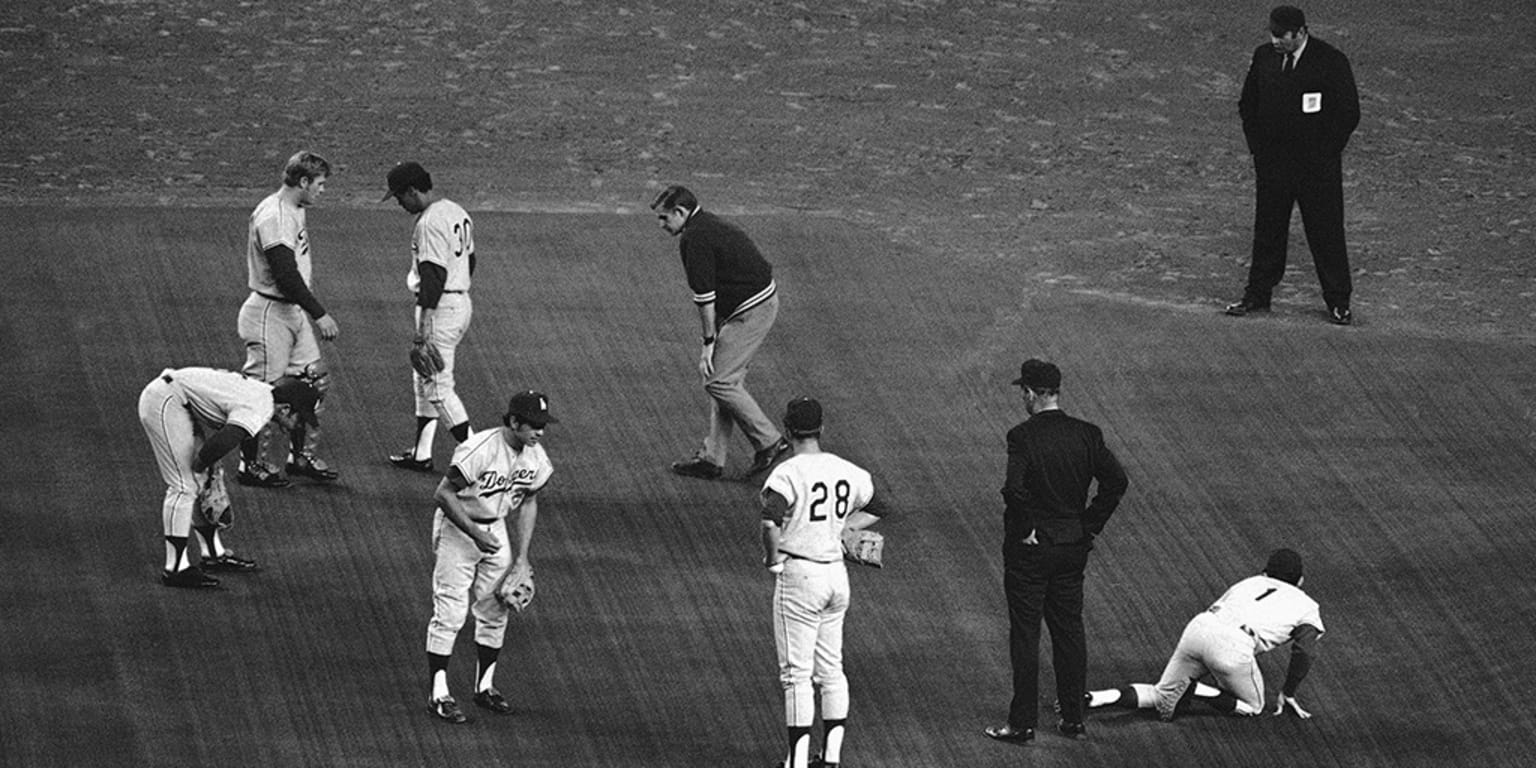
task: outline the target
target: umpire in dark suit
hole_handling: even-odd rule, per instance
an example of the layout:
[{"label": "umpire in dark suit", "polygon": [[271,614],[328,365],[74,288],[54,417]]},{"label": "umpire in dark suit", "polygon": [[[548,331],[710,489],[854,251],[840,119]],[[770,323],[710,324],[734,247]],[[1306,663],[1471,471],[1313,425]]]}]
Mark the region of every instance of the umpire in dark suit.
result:
[{"label": "umpire in dark suit", "polygon": [[[1101,428],[1063,413],[1058,404],[1061,373],[1056,365],[1032,358],[1022,364],[1020,377],[1012,383],[1021,387],[1029,417],[1007,433],[1008,457],[1004,496],[1004,588],[1009,611],[1013,693],[1007,725],[986,728],[987,735],[1003,741],[1026,742],[1033,739],[1039,712],[1039,646],[1042,616],[1050,632],[1061,720],[1057,727],[1064,736],[1084,738],[1083,712],[1086,683],[1087,649],[1082,615],[1084,576],[1089,550],[1126,491],[1129,482],[1123,467],[1105,444]],[[1096,480],[1097,492],[1089,503],[1089,489]]]},{"label": "umpire in dark suit", "polygon": [[1309,34],[1303,11],[1291,6],[1278,6],[1269,14],[1271,42],[1255,49],[1238,104],[1247,146],[1253,157],[1257,184],[1251,264],[1243,299],[1226,307],[1227,314],[1238,316],[1269,309],[1272,291],[1284,275],[1291,210],[1298,204],[1329,317],[1334,324],[1350,325],[1352,284],[1345,237],[1341,155],[1361,117],[1357,89],[1348,58],[1330,44]]}]

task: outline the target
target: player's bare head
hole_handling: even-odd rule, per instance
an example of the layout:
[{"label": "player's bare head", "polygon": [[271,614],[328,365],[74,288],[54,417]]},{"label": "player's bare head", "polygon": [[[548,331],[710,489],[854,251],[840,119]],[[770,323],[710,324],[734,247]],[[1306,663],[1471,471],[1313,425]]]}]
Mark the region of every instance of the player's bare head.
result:
[{"label": "player's bare head", "polygon": [[1265,574],[1273,578],[1298,586],[1303,576],[1303,569],[1301,556],[1291,549],[1281,548],[1271,554],[1264,569]]},{"label": "player's bare head", "polygon": [[797,397],[787,404],[783,420],[784,427],[791,439],[805,439],[819,437],[822,431],[823,413],[821,404],[815,399],[808,397]]},{"label": "player's bare head", "polygon": [[1047,396],[1055,396],[1059,394],[1062,376],[1060,369],[1052,363],[1035,358],[1031,358],[1022,363],[1019,378],[1013,381],[1011,385],[1022,387],[1038,395]]},{"label": "player's bare head", "polygon": [[430,173],[419,163],[412,161],[404,161],[394,166],[387,174],[387,192],[380,202],[384,202],[412,190],[424,193],[432,190],[433,184]]},{"label": "player's bare head", "polygon": [[699,206],[696,196],[686,187],[679,185],[670,185],[657,194],[650,205],[651,210],[662,213],[680,209],[691,212]]},{"label": "player's bare head", "polygon": [[1305,34],[1307,27],[1304,12],[1295,6],[1281,5],[1271,10],[1269,17],[1269,26],[1272,37],[1283,39],[1290,37],[1295,37]]},{"label": "player's bare head", "polygon": [[295,154],[288,160],[284,170],[284,185],[291,187],[298,187],[306,179],[313,181],[317,179],[323,179],[331,174],[331,167],[327,160],[315,153],[305,150]]}]

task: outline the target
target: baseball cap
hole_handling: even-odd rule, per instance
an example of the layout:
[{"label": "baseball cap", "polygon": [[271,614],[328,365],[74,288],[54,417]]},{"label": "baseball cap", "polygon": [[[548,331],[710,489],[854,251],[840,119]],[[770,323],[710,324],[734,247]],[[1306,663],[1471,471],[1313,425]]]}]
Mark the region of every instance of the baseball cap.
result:
[{"label": "baseball cap", "polygon": [[1287,32],[1301,29],[1306,23],[1303,11],[1297,7],[1286,5],[1274,7],[1270,14],[1270,21],[1272,29],[1277,29]]},{"label": "baseball cap", "polygon": [[528,390],[516,394],[511,397],[507,412],[508,421],[515,417],[520,421],[536,428],[542,428],[549,423],[558,423],[558,419],[550,415],[546,396],[536,391]]},{"label": "baseball cap", "polygon": [[319,397],[318,391],[308,383],[294,376],[283,376],[271,385],[274,402],[287,404],[298,416],[301,421],[312,426],[318,426],[318,421],[315,412]]},{"label": "baseball cap", "polygon": [[809,397],[798,397],[787,404],[783,421],[784,425],[791,433],[799,435],[815,433],[821,429],[823,416],[822,407],[818,401]]},{"label": "baseball cap", "polygon": [[1301,556],[1293,550],[1282,548],[1271,554],[1264,569],[1264,573],[1274,578],[1294,584],[1299,582],[1303,574],[1303,570]]},{"label": "baseball cap", "polygon": [[1028,387],[1035,390],[1050,390],[1059,389],[1061,382],[1061,371],[1056,365],[1035,358],[1031,358],[1023,363],[1020,370],[1020,377],[1012,382],[1012,385]]},{"label": "baseball cap", "polygon": [[398,164],[390,170],[387,176],[388,190],[379,202],[385,202],[411,187],[421,191],[426,191],[432,189],[432,182],[430,174],[419,163],[412,161],[406,161]]}]

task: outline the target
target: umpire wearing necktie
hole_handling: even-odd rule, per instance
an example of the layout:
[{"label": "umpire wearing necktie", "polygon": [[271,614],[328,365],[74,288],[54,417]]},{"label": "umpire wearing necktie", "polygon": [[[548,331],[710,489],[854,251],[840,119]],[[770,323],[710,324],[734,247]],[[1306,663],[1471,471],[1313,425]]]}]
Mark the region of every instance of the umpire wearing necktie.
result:
[{"label": "umpire wearing necktie", "polygon": [[1303,11],[1293,6],[1278,6],[1270,13],[1270,42],[1255,49],[1238,104],[1246,141],[1253,158],[1256,177],[1256,194],[1251,264],[1243,299],[1226,307],[1227,314],[1239,316],[1270,309],[1272,291],[1284,276],[1291,211],[1298,206],[1331,323],[1350,325],[1352,284],[1345,237],[1341,155],[1360,119],[1358,92],[1349,61],[1340,50],[1309,34]]},{"label": "umpire wearing necktie", "polygon": [[[1058,732],[1073,739],[1084,738],[1083,699],[1086,683],[1087,649],[1083,618],[1085,569],[1094,537],[1100,534],[1128,488],[1127,474],[1105,443],[1101,428],[1066,414],[1058,404],[1062,372],[1053,364],[1033,358],[1022,364],[1020,377],[1012,383],[1021,388],[1029,418],[1007,433],[1008,460],[1004,488],[1004,590],[1009,613],[1013,695],[1006,724],[985,729],[987,736],[1004,741],[1023,742],[1033,740],[1039,713],[1039,647],[1042,617],[1050,632],[1060,718]],[[1089,490],[1096,481],[1097,490],[1090,503]]]}]

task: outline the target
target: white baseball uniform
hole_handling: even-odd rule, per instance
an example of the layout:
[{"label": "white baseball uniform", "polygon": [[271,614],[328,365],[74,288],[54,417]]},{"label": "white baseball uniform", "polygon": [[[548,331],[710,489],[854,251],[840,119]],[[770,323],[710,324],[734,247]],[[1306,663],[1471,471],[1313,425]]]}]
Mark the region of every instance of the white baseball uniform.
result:
[{"label": "white baseball uniform", "polygon": [[478,645],[497,648],[502,646],[509,609],[496,598],[495,588],[513,562],[513,547],[508,535],[507,516],[520,511],[524,501],[543,488],[554,470],[542,445],[528,444],[518,451],[507,442],[504,428],[478,431],[455,449],[451,463],[470,484],[456,495],[467,505],[473,523],[492,535],[503,545],[494,555],[480,552],[474,540],[453,524],[439,507],[434,516],[432,540],[436,559],[433,575],[434,613],[428,627],[426,648],[429,654],[451,655],[455,639],[471,610],[476,620],[475,640]]},{"label": "white baseball uniform", "polygon": [[[442,417],[449,425],[463,424],[468,420],[467,412],[455,390],[454,363],[456,348],[466,333],[472,317],[472,303],[468,292],[471,285],[471,261],[475,252],[472,219],[462,207],[449,199],[437,199],[417,216],[412,238],[412,262],[407,278],[407,288],[415,295],[420,289],[419,265],[429,263],[442,267],[446,274],[443,292],[432,315],[432,321],[427,340],[434,344],[442,355],[443,367],[439,373],[429,378],[413,374],[416,416],[424,418]],[[422,308],[416,306],[415,326],[420,329]]]},{"label": "white baseball uniform", "polygon": [[238,318],[237,329],[246,347],[247,359],[241,371],[249,377],[270,383],[285,375],[298,375],[309,365],[320,362],[320,352],[314,331],[304,309],[283,293],[274,279],[264,251],[278,245],[287,246],[294,254],[298,270],[306,285],[313,286],[310,246],[304,208],[289,202],[280,189],[261,201],[250,216],[247,244],[248,287],[251,293],[242,306]]},{"label": "white baseball uniform", "polygon": [[1257,712],[1264,708],[1264,681],[1255,657],[1290,641],[1296,627],[1305,624],[1315,627],[1320,635],[1324,630],[1318,604],[1298,587],[1260,573],[1232,585],[1212,606],[1189,621],[1155,689],[1155,704],[1160,712],[1170,716],[1189,683],[1209,672],[1215,677],[1220,688],[1229,692]]},{"label": "white baseball uniform", "polygon": [[[139,402],[139,418],[151,445],[159,468],[167,487],[162,507],[163,528],[166,536],[186,537],[190,534],[199,481],[191,467],[202,441],[228,424],[238,425],[254,436],[273,416],[274,404],[271,386],[233,372],[201,367],[166,369],[144,387]],[[202,510],[211,524],[228,524],[227,508],[220,510]],[[216,480],[222,476],[214,466]]]},{"label": "white baseball uniform", "polygon": [[773,628],[783,690],[786,726],[810,728],[815,718],[815,685],[821,685],[821,715],[824,720],[844,720],[849,708],[849,694],[842,661],[844,619],[851,599],[840,536],[848,516],[869,504],[875,491],[869,472],[829,452],[797,454],[773,468],[760,494],[776,493],[789,503],[785,519],[772,521],[781,527],[779,553],[787,558],[776,580],[773,601]]}]

